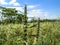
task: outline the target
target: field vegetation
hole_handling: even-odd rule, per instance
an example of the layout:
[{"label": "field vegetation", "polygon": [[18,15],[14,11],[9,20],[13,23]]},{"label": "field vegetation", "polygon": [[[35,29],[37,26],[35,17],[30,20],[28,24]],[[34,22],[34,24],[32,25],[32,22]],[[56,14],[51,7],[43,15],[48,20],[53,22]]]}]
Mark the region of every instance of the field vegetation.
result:
[{"label": "field vegetation", "polygon": [[[0,45],[60,45],[60,20],[51,20],[45,19],[47,20],[42,20],[39,18],[35,20],[34,19],[30,21],[27,21],[28,17],[27,16],[27,8],[25,4],[24,10],[24,14],[21,14],[17,12],[17,10],[9,8],[2,8],[0,7],[2,11],[1,13],[2,15],[0,22]],[[3,16],[4,18],[5,19],[2,18]]]}]

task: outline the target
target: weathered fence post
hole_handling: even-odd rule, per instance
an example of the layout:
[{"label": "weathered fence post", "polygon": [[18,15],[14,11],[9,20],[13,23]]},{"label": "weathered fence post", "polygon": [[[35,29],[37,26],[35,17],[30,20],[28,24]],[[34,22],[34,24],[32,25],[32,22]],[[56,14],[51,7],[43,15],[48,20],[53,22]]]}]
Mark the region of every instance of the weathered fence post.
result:
[{"label": "weathered fence post", "polygon": [[27,45],[27,6],[25,5],[24,9],[24,13],[23,22],[24,28],[23,26],[24,31],[23,35],[24,43],[23,45]]},{"label": "weathered fence post", "polygon": [[36,39],[37,37],[36,44],[37,45],[38,45],[38,40],[39,36],[40,26],[40,18],[38,18],[37,27],[37,34]]}]

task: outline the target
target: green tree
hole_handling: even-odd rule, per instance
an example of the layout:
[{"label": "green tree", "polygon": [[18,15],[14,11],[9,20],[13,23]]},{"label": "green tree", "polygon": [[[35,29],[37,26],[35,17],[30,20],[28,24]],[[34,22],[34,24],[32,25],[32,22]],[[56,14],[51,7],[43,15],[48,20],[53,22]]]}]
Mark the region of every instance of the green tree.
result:
[{"label": "green tree", "polygon": [[2,8],[2,16],[7,19],[5,21],[9,23],[14,23],[18,22],[18,23],[22,22],[22,18],[24,15],[17,12],[19,11],[14,8]]},{"label": "green tree", "polygon": [[22,14],[18,14],[17,17],[17,21],[20,23],[22,23],[22,18],[25,16]]},{"label": "green tree", "polygon": [[8,19],[9,19],[9,21],[10,23],[13,18],[14,15],[15,17],[18,13],[18,11],[14,8],[6,8],[2,9],[2,15]]}]

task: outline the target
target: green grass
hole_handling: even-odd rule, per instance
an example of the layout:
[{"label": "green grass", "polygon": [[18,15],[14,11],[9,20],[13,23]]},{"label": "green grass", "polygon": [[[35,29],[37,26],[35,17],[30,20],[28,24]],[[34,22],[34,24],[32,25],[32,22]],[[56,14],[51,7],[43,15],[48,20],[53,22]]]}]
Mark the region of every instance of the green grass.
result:
[{"label": "green grass", "polygon": [[[0,25],[0,45],[23,45],[22,43],[23,43],[23,24],[8,24],[8,25]],[[60,22],[42,22],[40,23],[40,31],[39,32],[41,33],[39,34],[39,41],[38,41],[38,45],[54,45],[54,43],[56,43],[56,45],[60,45]],[[37,23],[28,23],[27,34],[29,35],[27,37],[28,44],[31,44],[32,43],[32,45],[35,45],[36,44],[36,36],[30,36],[30,35],[36,35],[37,34],[37,25],[34,24],[37,24]],[[33,26],[34,25],[34,26]]]}]

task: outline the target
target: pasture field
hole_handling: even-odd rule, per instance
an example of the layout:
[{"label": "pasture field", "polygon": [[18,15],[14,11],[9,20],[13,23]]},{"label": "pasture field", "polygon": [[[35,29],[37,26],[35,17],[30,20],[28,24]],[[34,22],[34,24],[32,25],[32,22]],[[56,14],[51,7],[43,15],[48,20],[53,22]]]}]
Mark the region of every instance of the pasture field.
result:
[{"label": "pasture field", "polygon": [[[60,22],[56,21],[57,22],[40,22],[40,28],[39,33],[38,42],[36,41],[37,27],[37,22],[33,23],[28,23],[27,26],[27,41],[28,45],[37,45],[35,44],[40,45],[60,45]],[[2,25],[1,23],[0,28],[0,45],[23,45],[23,36],[24,32],[23,31],[24,27],[23,29],[23,24],[12,24]],[[32,36],[31,37],[31,35],[32,35]]]}]

